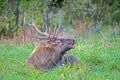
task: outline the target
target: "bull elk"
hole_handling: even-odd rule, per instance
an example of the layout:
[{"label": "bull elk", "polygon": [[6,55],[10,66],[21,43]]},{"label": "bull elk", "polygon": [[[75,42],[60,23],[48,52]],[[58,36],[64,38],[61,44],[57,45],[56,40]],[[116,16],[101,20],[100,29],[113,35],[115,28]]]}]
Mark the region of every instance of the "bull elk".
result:
[{"label": "bull elk", "polygon": [[75,46],[75,40],[73,39],[67,39],[61,38],[57,38],[61,25],[61,24],[60,22],[58,28],[54,28],[54,31],[52,35],[48,34],[48,30],[46,26],[46,30],[47,31],[43,32],[40,30],[38,28],[33,21],[32,24],[29,24],[30,27],[35,29],[40,35],[41,33],[41,36],[38,35],[34,33],[32,29],[31,30],[32,34],[31,35],[38,39],[43,40],[49,40],[45,43],[37,46],[28,58],[26,64],[31,67],[34,68],[39,69],[43,71],[49,70],[50,69],[56,66],[61,66],[59,65],[66,64],[68,62],[73,63],[78,61],[79,60],[74,57],[70,55],[66,55],[65,53],[71,49],[73,49]]}]

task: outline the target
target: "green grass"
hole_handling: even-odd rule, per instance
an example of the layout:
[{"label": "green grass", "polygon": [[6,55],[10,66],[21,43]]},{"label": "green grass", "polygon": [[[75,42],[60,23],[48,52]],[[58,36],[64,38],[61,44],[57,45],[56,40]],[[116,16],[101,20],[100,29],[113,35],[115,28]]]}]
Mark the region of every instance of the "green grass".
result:
[{"label": "green grass", "polygon": [[75,40],[77,41],[76,48],[68,52],[68,54],[71,54],[75,56],[81,60],[84,66],[78,69],[68,67],[70,66],[64,67],[55,68],[51,70],[50,70],[47,72],[42,72],[38,70],[32,69],[25,66],[25,64],[26,60],[34,48],[35,46],[31,44],[26,44],[25,46],[21,45],[20,46],[12,45],[0,45],[0,80],[119,80],[120,78],[120,38],[118,37],[99,38],[91,37],[93,38],[91,38],[87,40]]}]

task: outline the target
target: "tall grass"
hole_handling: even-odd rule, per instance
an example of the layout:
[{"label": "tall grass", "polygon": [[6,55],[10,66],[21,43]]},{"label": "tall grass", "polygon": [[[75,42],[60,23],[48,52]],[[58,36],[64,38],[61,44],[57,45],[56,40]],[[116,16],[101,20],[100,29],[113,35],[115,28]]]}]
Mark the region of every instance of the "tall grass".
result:
[{"label": "tall grass", "polygon": [[77,43],[76,44],[76,48],[66,53],[69,54],[73,55],[76,57],[81,60],[84,66],[83,66],[78,69],[74,68],[75,67],[71,68],[70,66],[54,68],[55,69],[50,70],[47,72],[42,72],[38,70],[27,67],[25,65],[26,60],[34,48],[35,47],[33,44],[19,45],[0,45],[0,80],[119,80],[120,78],[120,38],[117,36],[111,36],[109,35],[105,38],[101,38],[100,36],[96,37],[97,36],[89,38],[91,39],[86,39],[82,40],[76,39]]}]

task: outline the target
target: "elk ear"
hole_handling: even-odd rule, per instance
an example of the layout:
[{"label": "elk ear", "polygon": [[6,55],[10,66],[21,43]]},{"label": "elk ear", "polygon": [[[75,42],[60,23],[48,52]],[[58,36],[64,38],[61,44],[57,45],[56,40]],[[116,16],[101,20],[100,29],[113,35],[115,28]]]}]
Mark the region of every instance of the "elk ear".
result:
[{"label": "elk ear", "polygon": [[60,46],[61,45],[63,44],[61,40],[56,40],[55,43]]}]

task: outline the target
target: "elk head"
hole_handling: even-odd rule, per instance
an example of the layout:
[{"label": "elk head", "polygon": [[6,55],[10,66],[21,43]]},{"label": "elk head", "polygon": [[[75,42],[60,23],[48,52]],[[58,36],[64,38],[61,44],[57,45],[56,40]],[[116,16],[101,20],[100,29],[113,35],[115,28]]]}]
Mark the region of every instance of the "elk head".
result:
[{"label": "elk head", "polygon": [[[61,27],[61,23],[59,23],[59,25],[57,29],[56,28],[55,26],[54,31],[52,35],[48,34],[48,29],[46,25],[46,30],[47,31],[43,32],[40,30],[38,28],[33,21],[31,25],[30,23],[29,25],[31,29],[31,33],[33,33],[31,35],[36,38],[42,40],[48,40],[48,42],[47,42],[45,47],[47,48],[51,48],[59,52],[64,54],[65,52],[69,50],[74,48],[75,46],[75,40],[74,39],[70,39],[60,38],[57,37]],[[35,34],[32,28],[33,26],[37,32],[43,36],[39,36]]]},{"label": "elk head", "polygon": [[[27,64],[34,67],[38,69],[44,70],[49,69],[54,66],[55,66],[55,65],[62,57],[65,53],[67,51],[74,48],[75,42],[75,40],[73,39],[69,39],[59,38],[57,37],[61,26],[61,22],[58,27],[59,28],[54,28],[54,31],[52,35],[48,34],[48,30],[46,25],[46,30],[47,31],[43,32],[40,30],[38,28],[33,21],[31,25],[30,23],[29,25],[31,29],[31,33],[32,33],[31,35],[36,38],[42,40],[48,40],[47,42],[41,45],[37,46],[33,52],[30,56],[27,61]],[[33,28],[40,34],[42,35],[40,36],[36,34],[35,34],[32,28]]]}]

